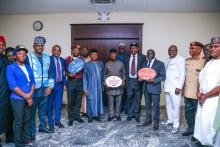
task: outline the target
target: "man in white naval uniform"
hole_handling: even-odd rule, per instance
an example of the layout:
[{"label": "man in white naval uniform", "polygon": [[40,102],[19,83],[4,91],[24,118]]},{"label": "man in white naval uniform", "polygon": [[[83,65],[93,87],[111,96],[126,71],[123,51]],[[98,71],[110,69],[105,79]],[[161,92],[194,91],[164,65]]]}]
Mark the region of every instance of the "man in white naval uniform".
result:
[{"label": "man in white naval uniform", "polygon": [[170,57],[165,61],[166,75],[166,79],[164,83],[164,89],[166,100],[166,106],[168,119],[167,122],[163,123],[166,125],[172,125],[173,128],[172,131],[173,134],[178,132],[179,128],[180,104],[181,106],[181,93],[182,89],[185,79],[185,62],[184,58],[178,55],[177,54],[178,50],[176,46],[175,45],[171,45],[168,50],[168,53]]}]

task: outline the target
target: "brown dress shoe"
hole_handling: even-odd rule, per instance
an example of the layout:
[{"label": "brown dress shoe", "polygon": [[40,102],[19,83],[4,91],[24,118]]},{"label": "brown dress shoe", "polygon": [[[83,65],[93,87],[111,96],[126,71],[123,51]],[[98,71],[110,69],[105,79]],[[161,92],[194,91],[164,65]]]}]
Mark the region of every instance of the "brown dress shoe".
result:
[{"label": "brown dress shoe", "polygon": [[159,123],[154,123],[153,128],[154,130],[158,130],[159,128]]},{"label": "brown dress shoe", "polygon": [[142,126],[147,126],[152,124],[152,121],[147,119],[146,119],[144,123],[143,122]]}]

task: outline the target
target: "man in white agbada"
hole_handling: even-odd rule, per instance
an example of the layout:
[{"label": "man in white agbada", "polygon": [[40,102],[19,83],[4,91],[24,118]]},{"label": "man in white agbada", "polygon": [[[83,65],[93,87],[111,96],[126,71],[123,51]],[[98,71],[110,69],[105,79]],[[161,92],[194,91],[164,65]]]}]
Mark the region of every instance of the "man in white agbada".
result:
[{"label": "man in white agbada", "polygon": [[[197,96],[199,100],[196,117],[194,132],[194,137],[199,140],[202,145],[208,145],[212,146],[214,143],[216,132],[216,131],[213,127],[213,125],[218,106],[218,104],[219,96],[217,95],[211,97],[205,98],[204,95],[205,95],[209,92],[215,88],[220,85],[220,52],[219,47],[212,47],[211,50],[211,54],[212,58],[205,66],[201,71],[199,77],[199,88],[197,92]],[[215,37],[211,39],[211,46],[214,46],[218,41],[220,44],[220,38],[216,37]]]},{"label": "man in white agbada", "polygon": [[164,83],[164,90],[166,98],[166,106],[168,119],[167,122],[163,123],[166,125],[172,125],[173,127],[172,132],[173,134],[178,132],[179,128],[180,104],[181,106],[181,93],[182,89],[185,79],[185,59],[178,55],[177,54],[178,51],[176,46],[175,45],[171,45],[168,50],[168,53],[170,57],[166,60],[165,64],[166,72],[166,79]]}]

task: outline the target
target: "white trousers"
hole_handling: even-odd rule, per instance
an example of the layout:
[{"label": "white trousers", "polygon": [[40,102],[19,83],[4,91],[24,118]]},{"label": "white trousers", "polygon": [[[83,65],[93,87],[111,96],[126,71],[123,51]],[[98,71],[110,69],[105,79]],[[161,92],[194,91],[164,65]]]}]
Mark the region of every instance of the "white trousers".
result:
[{"label": "white trousers", "polygon": [[181,98],[181,94],[177,95],[176,96],[175,92],[167,92],[165,93],[166,101],[166,105],[168,120],[168,122],[173,124],[173,127],[178,128],[179,128],[179,120],[180,114]]},{"label": "white trousers", "polygon": [[216,135],[214,147],[220,147],[220,130],[219,132],[218,130]]},{"label": "white trousers", "polygon": [[202,145],[208,145],[213,146],[214,141],[215,139],[216,131],[213,127],[213,125],[214,121],[218,106],[218,100],[219,96],[217,96],[207,99],[206,100],[202,107],[198,104],[196,116],[194,131],[194,137],[200,141]]}]

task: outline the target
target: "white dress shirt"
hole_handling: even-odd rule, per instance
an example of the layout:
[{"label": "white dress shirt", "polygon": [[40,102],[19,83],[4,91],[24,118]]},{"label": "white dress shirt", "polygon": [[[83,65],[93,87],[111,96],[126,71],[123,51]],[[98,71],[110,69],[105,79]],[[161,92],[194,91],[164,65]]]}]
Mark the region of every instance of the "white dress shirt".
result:
[{"label": "white dress shirt", "polygon": [[150,68],[151,68],[155,60],[155,58],[151,59],[153,60],[148,60],[147,58],[147,67],[149,62],[150,61],[151,61],[149,69]]},{"label": "white dress shirt", "polygon": [[173,58],[169,58],[165,61],[166,75],[166,80],[164,82],[164,91],[167,92],[175,92],[176,87],[177,88],[182,89],[185,79],[185,59],[182,57],[178,55],[177,56]]},{"label": "white dress shirt", "polygon": [[19,65],[19,66],[26,76],[28,80],[29,83],[30,81],[29,74],[25,66],[26,65]]},{"label": "white dress shirt", "polygon": [[132,78],[137,78],[137,64],[138,60],[138,56],[137,52],[134,56],[135,56],[135,75],[131,75],[131,68],[133,57],[133,55],[131,53],[129,64],[129,77]]}]

